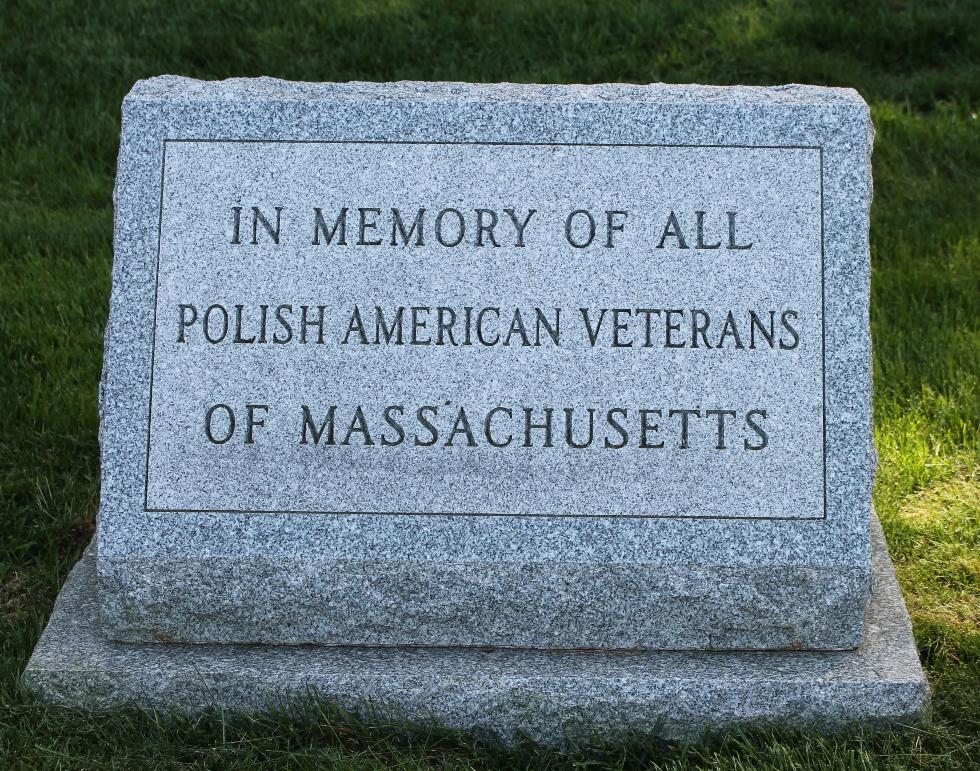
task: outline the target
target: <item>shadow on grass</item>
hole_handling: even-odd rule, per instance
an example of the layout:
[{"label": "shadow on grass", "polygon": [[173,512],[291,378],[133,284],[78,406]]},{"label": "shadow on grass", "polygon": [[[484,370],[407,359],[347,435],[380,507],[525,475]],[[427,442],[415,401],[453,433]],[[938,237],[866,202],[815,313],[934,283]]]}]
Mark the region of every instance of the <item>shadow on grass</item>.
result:
[{"label": "shadow on grass", "polygon": [[521,768],[532,769],[573,768],[629,769],[638,768],[867,768],[885,757],[918,765],[941,757],[943,769],[973,768],[971,737],[939,725],[883,729],[867,726],[833,734],[759,728],[702,737],[695,742],[664,741],[653,733],[611,736],[607,733],[565,743],[559,748],[544,746],[525,736],[502,737],[451,729],[433,720],[417,720],[373,705],[348,710],[313,695],[257,714],[212,711],[197,717],[132,710],[92,713],[34,704],[27,699],[7,711],[3,722],[12,729],[18,723],[30,724],[42,739],[40,746],[20,748],[24,759],[53,755],[66,762],[79,763],[154,757],[154,763],[239,767],[270,764],[292,767],[412,767]]}]

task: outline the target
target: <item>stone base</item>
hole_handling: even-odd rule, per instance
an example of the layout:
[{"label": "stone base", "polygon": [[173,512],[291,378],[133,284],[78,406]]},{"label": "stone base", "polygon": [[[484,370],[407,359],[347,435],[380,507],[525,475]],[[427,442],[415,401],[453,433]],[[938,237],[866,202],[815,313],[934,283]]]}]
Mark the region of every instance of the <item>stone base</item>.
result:
[{"label": "stone base", "polygon": [[124,705],[197,713],[212,707],[251,710],[294,702],[312,692],[351,709],[368,703],[409,719],[512,738],[520,734],[549,745],[598,735],[608,740],[624,735],[655,734],[668,738],[694,738],[709,730],[719,731],[740,726],[779,725],[834,730],[855,723],[909,723],[923,720],[929,705],[929,687],[918,659],[908,617],[878,521],[872,523],[874,581],[864,640],[857,650],[841,652],[558,652],[503,649],[343,648],[338,647],[151,643],[126,644],[107,641],[99,629],[94,552],[90,549],[70,575],[24,674],[25,685],[44,701],[99,710]]}]

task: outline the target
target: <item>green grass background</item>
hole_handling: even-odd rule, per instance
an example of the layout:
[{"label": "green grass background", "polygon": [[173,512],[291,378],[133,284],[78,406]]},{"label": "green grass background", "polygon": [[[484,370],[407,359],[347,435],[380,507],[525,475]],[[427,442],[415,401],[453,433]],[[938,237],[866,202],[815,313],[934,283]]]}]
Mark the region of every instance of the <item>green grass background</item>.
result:
[{"label": "green grass background", "polygon": [[[0,673],[0,767],[246,768],[265,763],[288,767],[401,768],[632,767],[655,764],[670,768],[979,768],[980,762],[980,119],[980,9],[977,2],[818,0],[810,2],[594,2],[575,0],[280,2],[182,0],[86,3],[9,0],[0,5]],[[167,720],[135,713],[95,716],[34,705],[16,684],[68,570],[93,532],[99,485],[96,399],[111,269],[112,191],[121,99],[136,79],[163,72],[209,78],[260,74],[307,80],[459,79],[472,81],[781,83],[800,82],[856,87],[872,105],[877,132],[872,230],[875,422],[881,464],[875,495],[935,695],[934,724],[911,733],[820,737],[783,734],[737,736],[690,748],[640,741],[629,746],[561,754],[523,746],[508,752],[469,737],[424,730],[407,740],[379,721],[356,721],[330,712],[296,723],[277,716]]]}]

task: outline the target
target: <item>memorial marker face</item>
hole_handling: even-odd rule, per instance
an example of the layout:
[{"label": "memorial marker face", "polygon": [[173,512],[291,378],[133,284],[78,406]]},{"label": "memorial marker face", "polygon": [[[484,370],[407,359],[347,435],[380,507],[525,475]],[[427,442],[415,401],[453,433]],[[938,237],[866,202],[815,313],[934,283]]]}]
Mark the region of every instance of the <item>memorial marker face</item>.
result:
[{"label": "memorial marker face", "polygon": [[115,639],[505,646],[544,648],[849,648],[858,644],[868,598],[870,486],[873,474],[867,305],[870,122],[865,104],[851,91],[794,87],[776,90],[617,86],[307,85],[266,81],[213,84],[164,77],[138,84],[125,103],[117,189],[116,260],[102,399],[103,483],[98,562],[104,620]]},{"label": "memorial marker face", "polygon": [[166,142],[156,286],[146,498],[147,511],[406,515],[821,519],[825,516],[821,149],[612,144],[178,140]]}]

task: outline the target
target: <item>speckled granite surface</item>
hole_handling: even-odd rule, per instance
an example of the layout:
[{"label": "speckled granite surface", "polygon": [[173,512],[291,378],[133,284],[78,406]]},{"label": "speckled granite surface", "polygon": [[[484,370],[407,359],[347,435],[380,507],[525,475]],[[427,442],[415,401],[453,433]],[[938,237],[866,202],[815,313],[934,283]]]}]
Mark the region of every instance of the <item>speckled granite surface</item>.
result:
[{"label": "speckled granite surface", "polygon": [[[102,494],[98,531],[102,619],[114,639],[616,648],[851,648],[859,643],[870,582],[868,525],[874,457],[871,435],[868,222],[872,129],[866,105],[854,91],[798,86],[771,89],[652,85],[552,86],[438,84],[296,84],[266,79],[206,83],[166,76],[138,83],[125,101],[116,191],[115,261],[102,390]],[[350,306],[467,306],[602,308],[707,308],[720,321],[726,311],[797,312],[799,347],[758,350],[593,349],[573,336],[561,348],[513,346],[481,349],[242,346],[179,342],[179,305],[326,305],[327,339],[336,342]],[[350,416],[354,405],[365,405],[375,433],[383,405],[464,405],[482,419],[492,405],[554,410],[629,409],[632,444],[623,450],[469,447],[463,431],[453,447],[366,447],[360,430],[348,446],[301,445],[296,421],[300,403]],[[539,209],[523,247],[502,245],[490,258],[476,249],[319,249],[310,244],[311,225],[292,212],[341,207]],[[676,208],[687,229],[701,206],[708,211],[706,242],[725,241],[725,215],[737,209],[751,250],[683,250],[675,236],[662,252],[649,240],[659,217]],[[632,212],[617,248],[562,249],[561,211],[574,207]],[[269,405],[254,445],[205,443],[200,421],[207,405]],[[229,248],[232,207],[253,203],[285,206],[281,249],[261,240],[251,252]],[[699,421],[684,449],[670,409],[734,409],[724,452]],[[635,420],[638,408],[660,409],[664,449],[638,449]],[[751,408],[767,408],[770,446],[753,454],[744,417]]]},{"label": "speckled granite surface", "polygon": [[543,743],[559,744],[596,734],[611,742],[621,733],[652,733],[677,738],[758,722],[832,729],[857,722],[912,723],[925,718],[930,691],[918,660],[910,625],[877,519],[873,521],[874,582],[864,638],[858,650],[842,652],[693,652],[589,653],[498,650],[363,648],[111,643],[98,624],[94,546],[72,572],[24,675],[27,686],[45,701],[102,710],[125,704],[195,713],[210,707],[251,709],[290,702],[314,689],[321,697],[355,707],[366,702],[424,722],[432,717],[449,726],[513,737],[520,731]]}]

